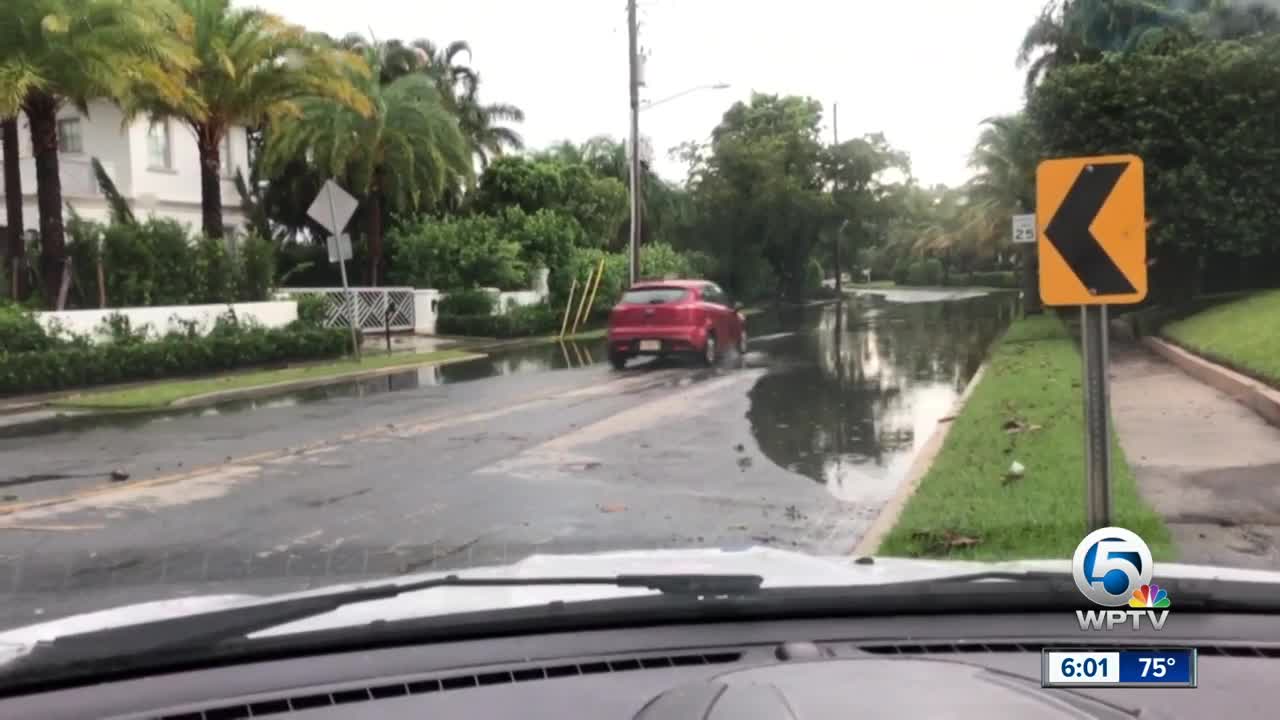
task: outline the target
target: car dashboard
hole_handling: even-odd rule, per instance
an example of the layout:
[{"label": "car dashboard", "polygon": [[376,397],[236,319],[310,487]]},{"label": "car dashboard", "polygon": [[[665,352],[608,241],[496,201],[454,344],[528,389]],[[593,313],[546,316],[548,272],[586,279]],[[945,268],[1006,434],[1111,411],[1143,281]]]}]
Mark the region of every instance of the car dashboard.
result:
[{"label": "car dashboard", "polygon": [[[209,720],[267,717],[294,720],[341,718],[610,718],[648,720],[687,718],[765,720],[875,717],[1046,718],[1275,717],[1280,688],[1280,623],[1266,615],[1205,615],[1182,613],[1162,631],[1080,632],[1072,616],[1040,614],[911,616],[816,620],[711,623],[493,638],[331,653],[155,675],[0,699],[0,718]],[[1042,647],[1192,647],[1200,652],[1198,688],[1136,688],[1044,689],[1040,685]]]}]

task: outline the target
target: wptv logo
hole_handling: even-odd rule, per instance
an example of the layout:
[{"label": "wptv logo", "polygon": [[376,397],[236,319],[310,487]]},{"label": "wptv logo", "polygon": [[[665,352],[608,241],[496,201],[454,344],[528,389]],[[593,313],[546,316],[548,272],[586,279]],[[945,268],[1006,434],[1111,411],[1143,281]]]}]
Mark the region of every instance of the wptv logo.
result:
[{"label": "wptv logo", "polygon": [[1073,556],[1072,571],[1077,588],[1091,602],[1107,608],[1126,607],[1130,609],[1076,610],[1080,630],[1108,630],[1129,625],[1136,631],[1145,623],[1160,631],[1167,620],[1171,603],[1167,591],[1152,583],[1153,564],[1149,547],[1138,535],[1124,528],[1109,527],[1094,531],[1085,537],[1077,547]]}]

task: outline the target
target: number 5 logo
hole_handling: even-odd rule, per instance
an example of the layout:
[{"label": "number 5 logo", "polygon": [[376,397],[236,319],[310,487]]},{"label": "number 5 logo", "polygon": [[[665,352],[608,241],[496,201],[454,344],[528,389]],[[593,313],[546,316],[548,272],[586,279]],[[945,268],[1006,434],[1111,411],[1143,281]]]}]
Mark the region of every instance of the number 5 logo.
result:
[{"label": "number 5 logo", "polygon": [[1109,607],[1125,606],[1135,589],[1150,582],[1152,577],[1152,560],[1149,547],[1138,535],[1124,528],[1110,527],[1097,530],[1085,537],[1077,547],[1072,560],[1073,579],[1081,593],[1092,602]]}]

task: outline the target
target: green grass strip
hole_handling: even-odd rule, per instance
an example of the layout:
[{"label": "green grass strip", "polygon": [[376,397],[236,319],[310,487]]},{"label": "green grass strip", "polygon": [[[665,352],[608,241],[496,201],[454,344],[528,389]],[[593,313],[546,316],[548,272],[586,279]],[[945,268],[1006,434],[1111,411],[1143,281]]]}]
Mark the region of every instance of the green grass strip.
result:
[{"label": "green grass strip", "polygon": [[[878,552],[882,555],[990,560],[1070,558],[1085,534],[1084,444],[1080,354],[1056,315],[1048,314],[1016,321],[994,349],[985,373],[952,426],[944,445]],[[1172,541],[1163,520],[1138,496],[1133,475],[1113,434],[1113,524],[1133,530],[1149,544],[1155,558],[1169,560],[1174,556]],[[1026,467],[1022,478],[1008,477],[1014,460]]]},{"label": "green grass strip", "polygon": [[1242,299],[1213,307],[1164,327],[1161,333],[1186,347],[1211,359],[1220,361],[1265,380],[1280,387],[1280,289],[1255,294]]},{"label": "green grass strip", "polygon": [[166,407],[181,399],[218,392],[274,385],[281,383],[355,375],[369,371],[403,366],[413,367],[472,357],[483,356],[459,350],[445,350],[432,352],[365,355],[361,363],[349,358],[334,362],[277,369],[233,373],[205,378],[159,381],[121,389],[80,394],[54,401],[55,405],[66,407],[116,410],[153,409]]}]

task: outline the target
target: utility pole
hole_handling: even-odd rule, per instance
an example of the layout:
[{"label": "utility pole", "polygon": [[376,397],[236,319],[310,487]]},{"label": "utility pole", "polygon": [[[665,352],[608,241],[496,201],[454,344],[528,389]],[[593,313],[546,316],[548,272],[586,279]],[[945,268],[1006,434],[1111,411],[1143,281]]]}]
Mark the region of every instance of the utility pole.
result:
[{"label": "utility pole", "polygon": [[630,183],[629,194],[630,214],[629,233],[630,283],[634,284],[639,278],[640,204],[639,182],[640,178],[639,125],[639,110],[640,61],[638,50],[638,38],[637,5],[636,0],[628,0],[627,11],[628,17],[629,66],[630,122],[630,150],[629,167]]},{"label": "utility pole", "polygon": [[[843,300],[841,274],[841,243],[844,227],[843,223],[837,231],[834,240],[835,289],[838,299]],[[833,123],[833,144],[837,149],[839,145],[838,134],[838,103],[833,103],[833,111],[832,115]],[[836,163],[837,175],[833,183],[833,190],[838,189],[838,175],[839,167]]]}]

